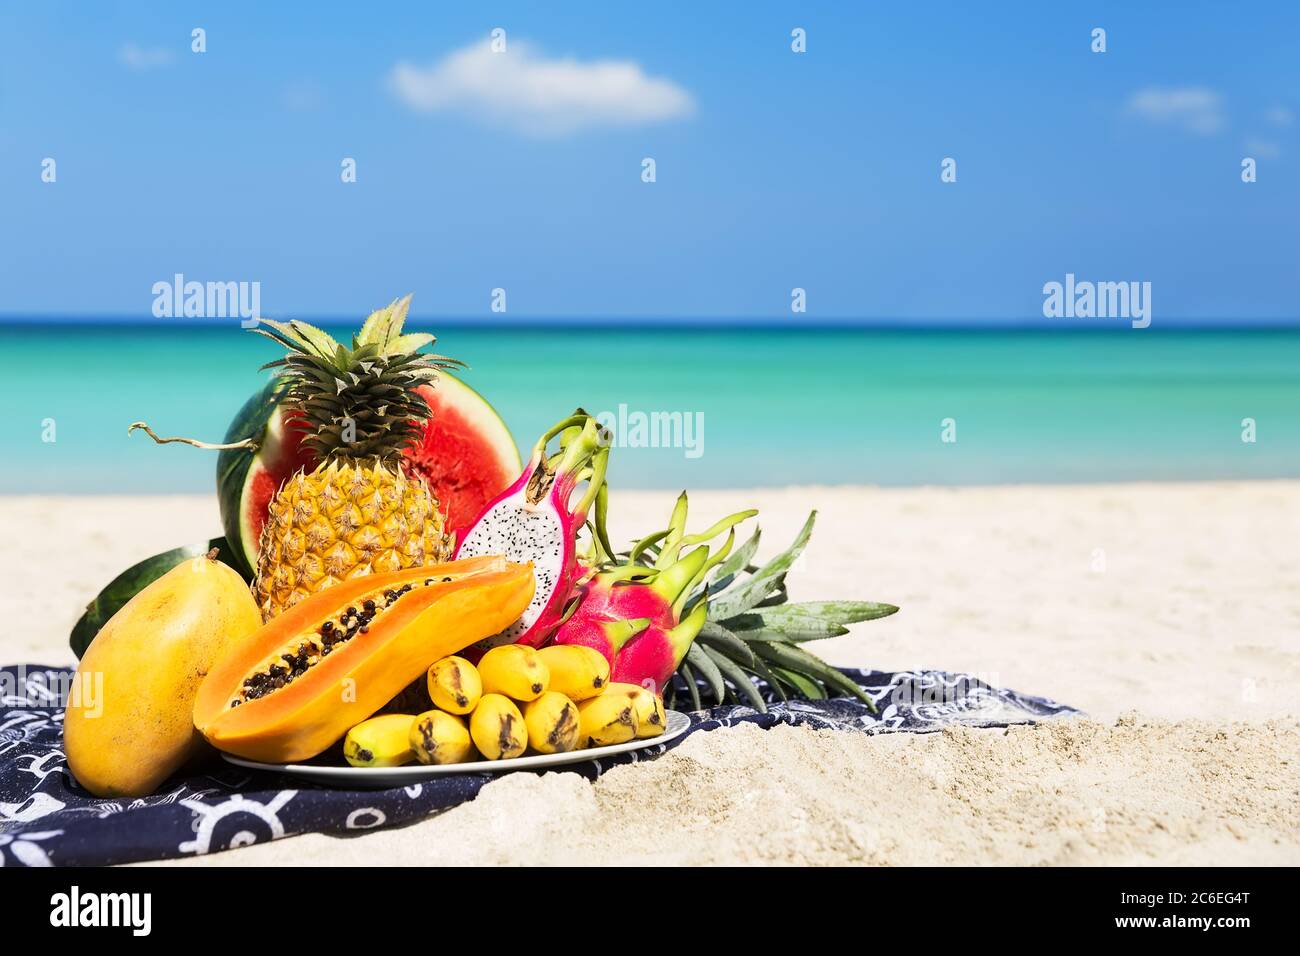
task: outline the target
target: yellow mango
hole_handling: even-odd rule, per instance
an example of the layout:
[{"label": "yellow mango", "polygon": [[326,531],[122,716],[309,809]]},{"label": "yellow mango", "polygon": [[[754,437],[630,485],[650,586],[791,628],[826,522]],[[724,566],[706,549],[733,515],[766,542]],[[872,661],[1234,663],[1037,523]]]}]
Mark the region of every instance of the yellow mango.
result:
[{"label": "yellow mango", "polygon": [[201,682],[214,662],[244,641],[261,626],[261,615],[246,583],[229,567],[215,559],[214,553],[185,561],[140,591],[103,626],[83,655],[64,718],[64,747],[71,772],[81,785],[98,796],[141,796],[153,791],[186,762],[207,746],[193,722],[194,703]]}]

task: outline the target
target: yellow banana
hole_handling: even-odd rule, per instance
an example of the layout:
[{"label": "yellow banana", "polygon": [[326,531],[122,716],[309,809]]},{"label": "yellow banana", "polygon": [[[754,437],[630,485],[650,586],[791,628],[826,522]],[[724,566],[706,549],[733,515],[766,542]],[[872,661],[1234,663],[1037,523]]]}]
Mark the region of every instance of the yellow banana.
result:
[{"label": "yellow banana", "polygon": [[530,744],[538,753],[547,754],[568,752],[577,748],[579,732],[579,713],[576,705],[562,693],[551,691],[524,706],[524,719]]},{"label": "yellow banana", "polygon": [[582,645],[552,645],[538,651],[538,655],[547,668],[550,676],[550,690],[558,692],[575,701],[585,700],[601,693],[609,678],[609,664],[605,656],[595,649]]},{"label": "yellow banana", "polygon": [[482,685],[478,671],[468,660],[457,656],[449,656],[436,661],[429,669],[427,677],[428,692],[434,706],[448,714],[463,715],[471,713],[477,705],[482,692]]},{"label": "yellow banana", "polygon": [[489,760],[517,758],[525,751],[528,742],[527,733],[523,717],[515,703],[506,697],[496,693],[485,693],[470,718],[470,735],[479,752]]},{"label": "yellow banana", "polygon": [[393,767],[411,762],[414,758],[409,741],[410,728],[415,719],[412,715],[386,714],[366,720],[349,730],[344,740],[344,755],[349,764],[355,767]]},{"label": "yellow banana", "polygon": [[419,763],[440,765],[464,762],[473,759],[474,749],[468,730],[462,718],[437,710],[432,710],[419,715],[414,719],[409,732],[409,745]]},{"label": "yellow banana", "polygon": [[535,700],[548,690],[549,672],[534,648],[524,645],[510,644],[492,648],[481,658],[478,668],[484,694],[495,693],[520,701]]},{"label": "yellow banana", "polygon": [[607,690],[603,694],[578,703],[580,726],[580,745],[584,747],[600,746],[627,742],[636,736],[638,729],[635,703],[630,695],[624,692]]},{"label": "yellow banana", "polygon": [[628,694],[633,700],[638,722],[637,738],[648,739],[661,735],[666,728],[666,714],[661,696],[646,688],[637,684],[614,682],[608,685],[607,692],[622,692]]}]

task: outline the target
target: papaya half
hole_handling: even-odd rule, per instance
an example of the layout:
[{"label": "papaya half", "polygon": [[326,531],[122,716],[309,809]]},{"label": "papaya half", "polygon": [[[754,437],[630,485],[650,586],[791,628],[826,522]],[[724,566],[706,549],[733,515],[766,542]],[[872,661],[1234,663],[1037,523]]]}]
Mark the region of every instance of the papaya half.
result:
[{"label": "papaya half", "polygon": [[200,686],[193,712],[195,726],[212,745],[226,752],[258,761],[288,763],[316,756],[344,737],[349,729],[374,714],[439,659],[502,630],[515,621],[531,601],[536,583],[531,565],[510,563],[500,556],[487,556],[351,579],[310,596],[261,627],[234,652],[218,661]]}]

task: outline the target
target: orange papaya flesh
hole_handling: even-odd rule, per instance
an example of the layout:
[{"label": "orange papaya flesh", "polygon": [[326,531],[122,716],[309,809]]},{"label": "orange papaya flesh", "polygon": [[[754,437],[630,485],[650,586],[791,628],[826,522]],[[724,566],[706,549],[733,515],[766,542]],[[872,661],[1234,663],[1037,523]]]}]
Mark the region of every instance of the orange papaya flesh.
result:
[{"label": "orange papaya flesh", "polygon": [[438,659],[509,627],[530,603],[536,585],[532,567],[488,556],[348,580],[307,598],[263,626],[237,653],[218,662],[201,684],[194,709],[195,727],[218,749],[253,760],[284,763],[307,759],[319,754],[344,737],[348,729],[376,713]]},{"label": "orange papaya flesh", "polygon": [[[262,626],[240,657],[218,663],[244,669],[239,692],[230,698],[242,704],[293,682],[296,678],[357,636],[368,634],[370,625],[401,596],[434,583],[449,584],[489,571],[504,571],[508,565],[503,556],[487,556],[483,558],[401,570],[380,575],[364,575],[328,588],[329,597],[317,599],[315,594],[301,611],[297,605],[276,619],[283,622],[281,627]],[[217,684],[224,683],[232,674],[223,673]],[[250,663],[249,656],[260,659]]]}]

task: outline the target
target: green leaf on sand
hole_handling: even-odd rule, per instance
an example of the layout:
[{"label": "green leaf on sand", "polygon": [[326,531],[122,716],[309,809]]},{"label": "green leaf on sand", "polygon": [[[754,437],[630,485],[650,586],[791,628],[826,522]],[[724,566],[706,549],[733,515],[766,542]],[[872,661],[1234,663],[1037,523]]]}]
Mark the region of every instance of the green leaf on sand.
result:
[{"label": "green leaf on sand", "polygon": [[813,510],[792,544],[784,551],[754,573],[712,599],[709,605],[709,620],[723,621],[752,609],[769,597],[772,591],[780,587],[785,574],[793,565],[810,539],[816,515]]},{"label": "green leaf on sand", "polygon": [[723,677],[717,666],[700,645],[692,644],[687,654],[686,660],[702,675],[708,684],[715,699],[718,703],[722,703],[726,692]]},{"label": "green leaf on sand", "polygon": [[847,634],[849,629],[844,625],[882,618],[897,612],[897,606],[882,603],[861,601],[820,601],[793,603],[753,609],[723,622],[728,630],[745,639],[752,639],[748,632],[755,631],[780,634],[784,640],[799,642],[811,641]]},{"label": "green leaf on sand", "polygon": [[777,667],[773,667],[773,672],[779,679],[789,685],[803,697],[813,700],[826,699],[826,693],[819,683],[796,672]]},{"label": "green leaf on sand", "polygon": [[731,584],[735,575],[749,566],[750,562],[757,550],[761,537],[761,528],[755,528],[753,533],[746,542],[713,571],[709,579],[709,588],[713,591],[722,591]]},{"label": "green leaf on sand", "polygon": [[733,659],[747,667],[752,667],[755,660],[753,652],[746,643],[725,627],[715,622],[706,622],[697,637],[698,641],[715,648],[721,650]]},{"label": "green leaf on sand", "polygon": [[679,670],[686,684],[691,699],[693,711],[698,711],[702,710],[702,704],[700,699],[696,675],[688,662],[684,660],[680,666]]},{"label": "green leaf on sand", "polygon": [[784,687],[775,674],[761,659],[755,657],[752,671],[763,680],[780,698],[783,702],[789,699]]},{"label": "green leaf on sand", "polygon": [[860,686],[841,672],[814,655],[792,644],[760,641],[751,644],[756,653],[779,667],[814,677],[832,687],[859,699],[875,710],[875,704]]},{"label": "green leaf on sand", "polygon": [[763,713],[767,711],[766,705],[753,683],[745,672],[724,654],[705,645],[703,649],[705,653],[717,667],[723,677],[730,681],[737,693],[743,695],[748,701],[751,707]]}]

